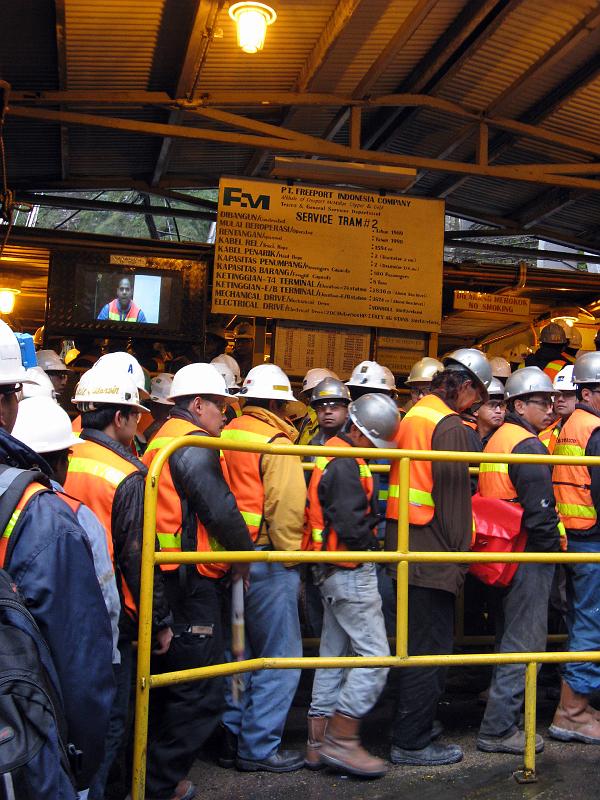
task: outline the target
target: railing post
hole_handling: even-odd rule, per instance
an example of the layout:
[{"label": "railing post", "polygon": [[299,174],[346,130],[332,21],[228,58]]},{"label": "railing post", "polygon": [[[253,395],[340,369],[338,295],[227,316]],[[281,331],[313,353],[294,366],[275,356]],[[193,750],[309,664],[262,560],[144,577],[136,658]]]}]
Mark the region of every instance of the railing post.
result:
[{"label": "railing post", "polygon": [[537,675],[537,662],[530,662],[526,664],[525,687],[525,710],[524,721],[525,741],[524,764],[522,769],[515,772],[514,776],[518,783],[533,783],[537,781],[535,766],[536,724]]},{"label": "railing post", "polygon": [[146,482],[144,504],[144,519],[141,561],[140,606],[138,610],[139,621],[136,694],[132,790],[132,800],[144,800],[145,794],[146,758],[150,693],[152,622],[155,542],[156,532],[156,512],[159,476],[153,476]]},{"label": "railing post", "polygon": [[[396,622],[396,656],[403,658],[408,657],[408,576],[409,566],[408,561],[399,561],[397,565],[397,582],[396,591],[397,595]],[[398,527],[398,544],[397,549],[399,553],[407,553],[409,549],[409,519],[408,515],[409,505],[410,459],[403,456],[400,460],[399,470]]]}]

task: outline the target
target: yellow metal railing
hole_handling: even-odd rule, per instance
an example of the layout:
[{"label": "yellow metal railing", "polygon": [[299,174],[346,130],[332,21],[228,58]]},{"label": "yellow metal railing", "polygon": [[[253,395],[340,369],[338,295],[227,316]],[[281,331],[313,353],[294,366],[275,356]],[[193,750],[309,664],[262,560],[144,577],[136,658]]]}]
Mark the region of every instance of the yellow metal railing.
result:
[{"label": "yellow metal railing", "polygon": [[[263,669],[402,667],[421,667],[526,663],[525,700],[525,748],[523,768],[514,774],[520,782],[535,782],[536,681],[538,664],[592,661],[600,661],[600,651],[578,652],[534,652],[408,656],[408,572],[409,562],[467,564],[481,562],[532,563],[600,563],[600,553],[527,553],[421,552],[409,552],[408,494],[410,460],[472,463],[528,463],[600,466],[600,457],[536,456],[430,451],[404,451],[389,449],[341,448],[232,442],[210,437],[179,437],[157,453],[146,478],[140,598],[132,795],[132,800],[144,800],[147,737],[150,689],[167,685]],[[256,562],[333,563],[349,561],[357,562],[397,563],[397,600],[396,655],[384,657],[267,657],[153,675],[150,671],[154,566],[158,564],[174,564]],[[159,477],[166,461],[174,451],[184,446],[298,456],[330,456],[400,460],[399,493],[398,549],[394,552],[308,552],[288,551],[155,552],[156,511]]]}]

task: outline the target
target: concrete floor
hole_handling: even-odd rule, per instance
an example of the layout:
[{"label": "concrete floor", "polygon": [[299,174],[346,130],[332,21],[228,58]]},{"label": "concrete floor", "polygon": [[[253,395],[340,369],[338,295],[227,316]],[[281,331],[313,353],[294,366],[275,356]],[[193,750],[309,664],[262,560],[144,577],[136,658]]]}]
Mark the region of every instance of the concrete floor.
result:
[{"label": "concrete floor", "polygon": [[[336,795],[346,800],[397,800],[401,798],[417,798],[421,800],[534,800],[591,800],[599,797],[600,747],[558,743],[545,735],[557,701],[540,686],[538,706],[538,732],[545,736],[545,751],[537,757],[538,783],[519,786],[511,774],[523,764],[521,757],[482,753],[476,750],[475,740],[483,708],[478,702],[476,692],[485,685],[486,674],[469,675],[457,670],[449,677],[447,694],[440,706],[438,715],[445,727],[444,740],[462,745],[465,759],[460,764],[434,768],[409,768],[390,765],[387,775],[380,780],[364,781],[325,771],[315,773],[305,770],[289,774],[245,773],[220,768],[206,755],[196,762],[191,777],[199,785],[198,798],[217,800],[315,800]],[[371,751],[385,759],[389,753],[389,725],[392,704],[384,698],[365,723],[363,738]],[[303,749],[306,735],[305,714],[308,697],[306,685],[290,714],[284,740],[284,747]]]}]

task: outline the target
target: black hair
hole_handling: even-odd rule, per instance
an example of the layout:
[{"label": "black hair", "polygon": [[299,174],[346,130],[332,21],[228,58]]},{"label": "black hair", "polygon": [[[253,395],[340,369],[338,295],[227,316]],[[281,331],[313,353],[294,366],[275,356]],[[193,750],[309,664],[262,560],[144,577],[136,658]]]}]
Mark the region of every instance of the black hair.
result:
[{"label": "black hair", "polygon": [[[278,408],[280,409],[284,407],[287,401],[278,399],[274,400],[263,398],[245,398],[247,405],[249,405],[261,408],[268,410],[271,402],[275,402]],[[243,398],[245,396],[241,395],[239,396]]]},{"label": "black hair", "polygon": [[581,385],[576,385],[576,397],[579,402],[584,402],[582,394],[583,389],[592,389],[596,390],[600,388],[600,384],[583,384]]},{"label": "black hair", "polygon": [[111,404],[106,404],[94,411],[82,412],[82,429],[85,428],[102,431],[106,429],[114,420],[116,413],[120,412],[125,418],[129,418],[130,414],[137,413],[137,409],[130,406]]},{"label": "black hair", "polygon": [[472,374],[465,370],[447,369],[436,374],[431,381],[431,393],[436,395],[442,399],[451,409],[456,410],[456,404],[458,397],[459,390],[467,381],[471,381],[474,386],[477,387],[478,381]]},{"label": "black hair", "polygon": [[68,458],[69,448],[64,449],[41,454],[44,459],[51,469],[53,474],[55,478],[57,473],[57,468],[61,462]]}]

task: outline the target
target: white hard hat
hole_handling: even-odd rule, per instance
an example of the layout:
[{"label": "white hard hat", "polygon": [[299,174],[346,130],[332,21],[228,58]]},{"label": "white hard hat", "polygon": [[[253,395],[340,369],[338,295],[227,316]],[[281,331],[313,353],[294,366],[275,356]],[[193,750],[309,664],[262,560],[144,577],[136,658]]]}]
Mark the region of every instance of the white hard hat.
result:
[{"label": "white hard hat", "polygon": [[140,398],[145,399],[149,398],[149,393],[146,388],[146,379],[144,371],[135,357],[128,353],[123,351],[108,353],[100,357],[93,368],[105,365],[114,370],[123,371],[131,376],[135,383],[138,389]]},{"label": "white hard hat", "polygon": [[396,387],[392,377],[391,385],[389,369],[386,374],[386,369],[376,362],[367,360],[360,363],[355,367],[349,380],[345,385],[366,388],[378,389],[381,391],[391,391]]},{"label": "white hard hat", "polygon": [[228,385],[229,390],[234,386],[240,388],[242,381],[241,374],[239,365],[236,359],[227,354],[220,354],[213,359],[210,363],[216,366],[221,365],[226,366],[233,376],[233,386]]},{"label": "white hard hat", "polygon": [[45,371],[65,372],[70,371],[64,362],[54,350],[41,350],[36,353],[38,366],[42,368]]},{"label": "white hard hat", "polygon": [[22,397],[24,399],[40,396],[44,396],[56,401],[56,393],[53,385],[49,377],[41,366],[37,366],[27,369],[26,371],[29,382],[23,384]]},{"label": "white hard hat", "polygon": [[150,397],[148,398],[153,402],[166,405],[174,405],[168,398],[170,394],[173,379],[173,375],[168,373],[161,373],[151,379]]},{"label": "white hard hat", "polygon": [[78,406],[82,412],[97,410],[97,406],[110,405],[130,406],[141,411],[149,411],[139,403],[138,387],[131,376],[125,372],[115,370],[112,364],[101,366],[96,365],[84,374],[77,385],[72,402]]},{"label": "white hard hat", "polygon": [[558,392],[569,391],[576,391],[576,387],[573,381],[573,375],[574,365],[570,364],[563,368],[554,378],[553,385],[554,390]]},{"label": "white hard hat", "polygon": [[221,375],[230,394],[237,393],[239,388],[236,383],[234,374],[228,365],[222,362],[216,362],[211,361],[210,365]]},{"label": "white hard hat", "polygon": [[333,378],[339,380],[338,376],[333,371],[326,368],[312,368],[307,371],[302,383],[302,392],[306,392],[310,391],[318,384],[326,378]]},{"label": "white hard hat", "polygon": [[0,386],[6,386],[29,381],[22,363],[21,350],[17,339],[13,331],[4,321],[0,320]]},{"label": "white hard hat", "polygon": [[24,443],[37,453],[41,454],[59,451],[82,444],[83,440],[73,434],[70,420],[66,412],[53,400],[49,397],[40,395],[22,400],[19,404],[17,418],[12,432],[12,436]]},{"label": "white hard hat", "polygon": [[240,396],[245,398],[264,399],[271,399],[289,401],[295,400],[288,377],[279,366],[272,364],[261,364],[251,369],[244,381]]},{"label": "white hard hat", "polygon": [[492,369],[492,376],[495,378],[509,378],[512,372],[509,362],[504,358],[500,356],[495,356],[490,359],[489,362]]},{"label": "white hard hat", "polygon": [[385,365],[381,365],[385,376],[387,380],[388,388],[395,390],[396,388],[395,378],[391,370]]},{"label": "white hard hat", "polygon": [[181,368],[175,374],[168,399],[173,400],[179,397],[206,395],[214,395],[222,397],[229,397],[225,381],[221,375],[213,365],[206,363],[192,363]]}]

